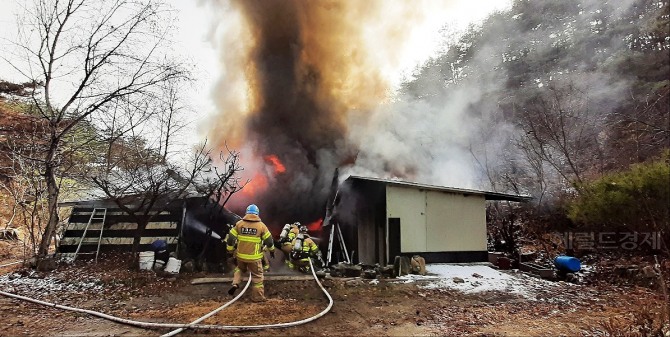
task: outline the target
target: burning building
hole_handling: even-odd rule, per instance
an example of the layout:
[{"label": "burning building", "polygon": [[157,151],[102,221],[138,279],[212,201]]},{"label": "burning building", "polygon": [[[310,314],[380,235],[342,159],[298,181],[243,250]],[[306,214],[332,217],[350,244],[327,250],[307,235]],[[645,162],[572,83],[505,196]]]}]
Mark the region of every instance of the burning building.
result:
[{"label": "burning building", "polygon": [[[331,174],[336,167],[354,166],[361,152],[359,144],[350,137],[351,125],[365,125],[375,107],[390,100],[389,93],[392,89],[392,79],[409,58],[409,42],[426,18],[426,13],[434,13],[438,8],[448,8],[451,1],[411,3],[390,3],[378,0],[362,1],[299,1],[232,0],[210,3],[221,16],[216,27],[226,31],[217,37],[216,45],[221,47],[220,62],[223,70],[214,95],[218,113],[211,121],[209,138],[222,147],[225,143],[242,153],[243,180],[250,179],[249,184],[225,206],[240,214],[248,204],[255,203],[261,208],[261,216],[271,229],[278,231],[284,223],[298,221],[308,224],[321,218],[328,193]],[[390,162],[388,172],[412,172],[405,168]]]}]

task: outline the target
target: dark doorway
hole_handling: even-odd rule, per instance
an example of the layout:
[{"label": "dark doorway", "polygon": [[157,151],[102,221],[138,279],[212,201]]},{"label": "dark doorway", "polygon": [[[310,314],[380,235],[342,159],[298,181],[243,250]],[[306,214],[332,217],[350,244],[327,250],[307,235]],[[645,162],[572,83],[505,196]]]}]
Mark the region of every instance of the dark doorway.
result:
[{"label": "dark doorway", "polygon": [[400,218],[388,218],[388,228],[389,256],[387,256],[387,263],[393,263],[395,256],[400,255],[401,251],[400,223]]}]

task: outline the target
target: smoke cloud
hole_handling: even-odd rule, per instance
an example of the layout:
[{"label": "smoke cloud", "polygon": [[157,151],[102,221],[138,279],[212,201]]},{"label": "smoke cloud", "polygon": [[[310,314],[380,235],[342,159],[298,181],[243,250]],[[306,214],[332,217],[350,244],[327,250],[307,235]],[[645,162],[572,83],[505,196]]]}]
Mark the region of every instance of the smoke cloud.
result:
[{"label": "smoke cloud", "polygon": [[[332,175],[337,166],[343,179],[350,174],[401,179],[446,186],[511,190],[505,186],[496,186],[493,176],[518,175],[518,171],[539,171],[541,182],[525,181],[521,185],[540,187],[538,191],[522,188],[521,192],[544,194],[548,181],[562,179],[548,162],[534,166],[517,145],[527,133],[518,109],[534,97],[551,97],[547,88],[572,88],[574,94],[560,103],[578,114],[579,136],[597,140],[595,151],[582,151],[576,155],[590,156],[597,153],[605,117],[620,106],[630,80],[611,76],[607,68],[612,54],[626,48],[627,38],[618,33],[604,35],[609,23],[627,19],[636,0],[627,0],[612,4],[594,0],[516,2],[509,11],[488,16],[482,30],[472,30],[467,41],[444,35],[450,49],[421,67],[416,77],[407,79],[398,91],[398,75],[423,45],[416,43],[437,28],[434,18],[466,14],[468,1],[298,1],[237,0],[209,4],[221,15],[221,21],[211,33],[220,51],[224,70],[215,92],[219,115],[212,121],[210,139],[243,151],[244,177],[253,180],[233,201],[232,210],[241,211],[249,202],[259,204],[264,219],[277,226],[291,221],[311,222],[322,217]],[[522,111],[532,119],[536,111]]]},{"label": "smoke cloud", "polygon": [[[416,52],[416,35],[426,35],[426,30],[438,28],[429,18],[460,3],[456,1],[391,2],[383,1],[278,1],[244,0],[212,4],[214,8],[222,13],[222,22],[212,34],[216,37],[224,72],[214,94],[221,114],[213,121],[211,137],[220,145],[224,143],[243,152],[244,177],[252,180],[249,186],[233,200],[232,209],[240,211],[245,204],[253,202],[259,204],[266,218],[284,222],[293,221],[310,222],[323,216],[326,197],[335,168],[366,162],[365,169],[372,175],[379,176],[388,173],[409,178],[413,170],[372,165],[377,155],[368,156],[365,152],[379,147],[391,149],[421,129],[409,129],[384,143],[385,130],[370,139],[366,133],[389,117],[375,111],[389,101],[398,74]],[[277,169],[277,162],[284,166],[280,173]],[[434,121],[424,121],[425,127]]]}]

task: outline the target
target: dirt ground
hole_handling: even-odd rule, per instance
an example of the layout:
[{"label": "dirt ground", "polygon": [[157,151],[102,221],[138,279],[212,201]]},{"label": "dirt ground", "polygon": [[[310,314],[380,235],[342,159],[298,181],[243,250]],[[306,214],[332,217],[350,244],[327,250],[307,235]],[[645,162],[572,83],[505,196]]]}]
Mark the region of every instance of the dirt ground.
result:
[{"label": "dirt ground", "polygon": [[[335,300],[332,310],[322,318],[302,326],[281,329],[225,333],[242,336],[278,335],[345,336],[422,336],[426,335],[453,336],[469,335],[496,336],[537,336],[556,335],[608,336],[619,330],[622,335],[639,333],[640,319],[659,319],[662,303],[661,295],[641,287],[577,286],[561,294],[546,294],[530,299],[502,292],[466,294],[454,290],[422,288],[422,282],[403,283],[384,280],[377,281],[333,278],[324,280],[324,285]],[[0,269],[0,290],[60,304],[99,311],[120,317],[150,322],[187,323],[211,311],[232,298],[226,293],[229,283],[191,285],[190,280],[200,277],[218,277],[222,275],[197,273],[180,275],[176,278],[162,277],[148,271],[130,271],[122,259],[111,257],[98,263],[79,261],[73,265],[60,265],[55,271],[44,273],[15,266]],[[75,313],[0,296],[0,336],[146,336],[167,333],[170,329],[151,330],[133,327],[82,314]],[[265,288],[268,301],[264,303],[252,303],[248,295],[202,323],[223,325],[268,324],[294,321],[312,316],[325,308],[329,302],[313,280],[309,281],[266,281]],[[189,330],[182,335],[222,335],[223,331]]]}]

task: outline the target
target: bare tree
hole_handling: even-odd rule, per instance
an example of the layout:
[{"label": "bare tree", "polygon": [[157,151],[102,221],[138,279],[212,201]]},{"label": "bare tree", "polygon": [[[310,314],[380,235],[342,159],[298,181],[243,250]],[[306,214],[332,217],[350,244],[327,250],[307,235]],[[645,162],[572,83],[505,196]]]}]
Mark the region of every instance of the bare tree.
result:
[{"label": "bare tree", "polygon": [[[548,176],[543,163],[548,164],[565,182],[581,184],[585,174],[600,162],[603,156],[598,136],[600,120],[590,107],[588,96],[573,83],[553,83],[530,99],[518,113],[520,118],[520,125],[524,132],[517,140],[518,146],[526,156],[531,167],[539,179],[544,180]],[[540,181],[543,191],[546,190],[546,181]]]},{"label": "bare tree", "polygon": [[630,99],[631,105],[623,109],[619,109],[613,113],[608,122],[611,129],[613,148],[616,156],[612,156],[622,163],[623,168],[631,164],[645,161],[661,152],[670,145],[670,85],[666,85],[659,89],[646,92],[636,95],[632,91]]},{"label": "bare tree", "polygon": [[541,144],[530,140],[527,134],[526,136],[517,137],[515,144],[517,148],[521,150],[527,170],[524,171],[530,178],[529,186],[530,186],[535,190],[533,194],[536,196],[536,203],[541,206],[550,184],[544,154],[541,148]]},{"label": "bare tree", "polygon": [[40,84],[42,90],[34,92],[33,99],[39,115],[47,125],[47,145],[44,154],[37,160],[46,183],[49,218],[42,236],[38,252],[39,257],[48,253],[52,238],[59,222],[58,203],[60,192],[58,177],[61,172],[62,146],[64,141],[76,126],[117,102],[132,96],[145,95],[154,87],[168,80],[185,75],[184,70],[175,62],[165,57],[162,48],[166,45],[170,19],[165,17],[170,12],[159,0],[117,0],[98,2],[79,0],[36,0],[26,10],[26,16],[21,22],[20,37],[16,44],[20,52],[4,58],[31,82]]},{"label": "bare tree", "polygon": [[[100,133],[105,152],[87,173],[91,183],[97,187],[124,212],[130,216],[138,225],[133,244],[133,253],[137,252],[142,235],[148,223],[175,201],[194,194],[206,196],[216,204],[223,205],[236,192],[243,188],[237,175],[242,168],[239,163],[239,153],[226,148],[228,154],[220,153],[218,163],[211,158],[211,151],[205,142],[190,152],[180,143],[187,125],[186,117],[188,110],[181,104],[179,89],[185,82],[170,79],[157,88],[153,96],[145,96],[143,100],[126,99],[108,109],[98,124],[104,124]],[[189,157],[184,157],[184,153],[190,153]]]},{"label": "bare tree", "polygon": [[[132,217],[138,225],[133,242],[133,253],[137,252],[143,232],[147,225],[158,214],[164,210],[175,200],[185,197],[193,183],[210,164],[209,152],[204,143],[195,151],[186,165],[180,165],[164,161],[160,155],[144,147],[141,140],[136,139],[130,141],[122,147],[124,152],[116,156],[109,156],[115,160],[110,170],[91,178],[97,187],[124,212]],[[174,176],[185,177],[180,181],[173,179]]]},{"label": "bare tree", "polygon": [[250,181],[248,179],[242,183],[241,179],[238,175],[243,168],[240,163],[240,152],[229,149],[226,144],[227,154],[223,152],[219,152],[219,160],[207,174],[203,175],[203,179],[196,183],[196,189],[202,194],[206,196],[217,205],[224,206],[235,193],[243,189]]},{"label": "bare tree", "polygon": [[[114,153],[106,157],[110,159],[105,171],[91,177],[95,185],[124,212],[130,216],[139,225],[134,238],[132,252],[136,254],[143,233],[148,223],[175,201],[194,194],[206,196],[213,204],[223,206],[234,194],[242,189],[246,183],[241,184],[237,173],[243,169],[239,163],[239,153],[228,149],[228,156],[221,152],[219,156],[220,162],[215,164],[210,157],[211,153],[204,143],[198,147],[187,161],[166,161],[160,153],[146,147],[146,143],[137,138],[128,140],[120,138],[115,141],[122,143],[110,146]],[[221,207],[212,207],[221,211]]]},{"label": "bare tree", "polygon": [[45,181],[39,173],[39,168],[33,158],[39,155],[43,149],[41,145],[43,130],[29,122],[29,126],[22,128],[22,136],[2,141],[2,167],[0,167],[4,178],[0,180],[0,187],[6,195],[10,196],[12,208],[11,216],[4,228],[11,226],[15,218],[24,232],[24,244],[29,245],[25,251],[31,256],[36,253],[39,242],[39,237],[43,232],[44,225],[48,219],[47,206],[45,202],[46,190]]}]

